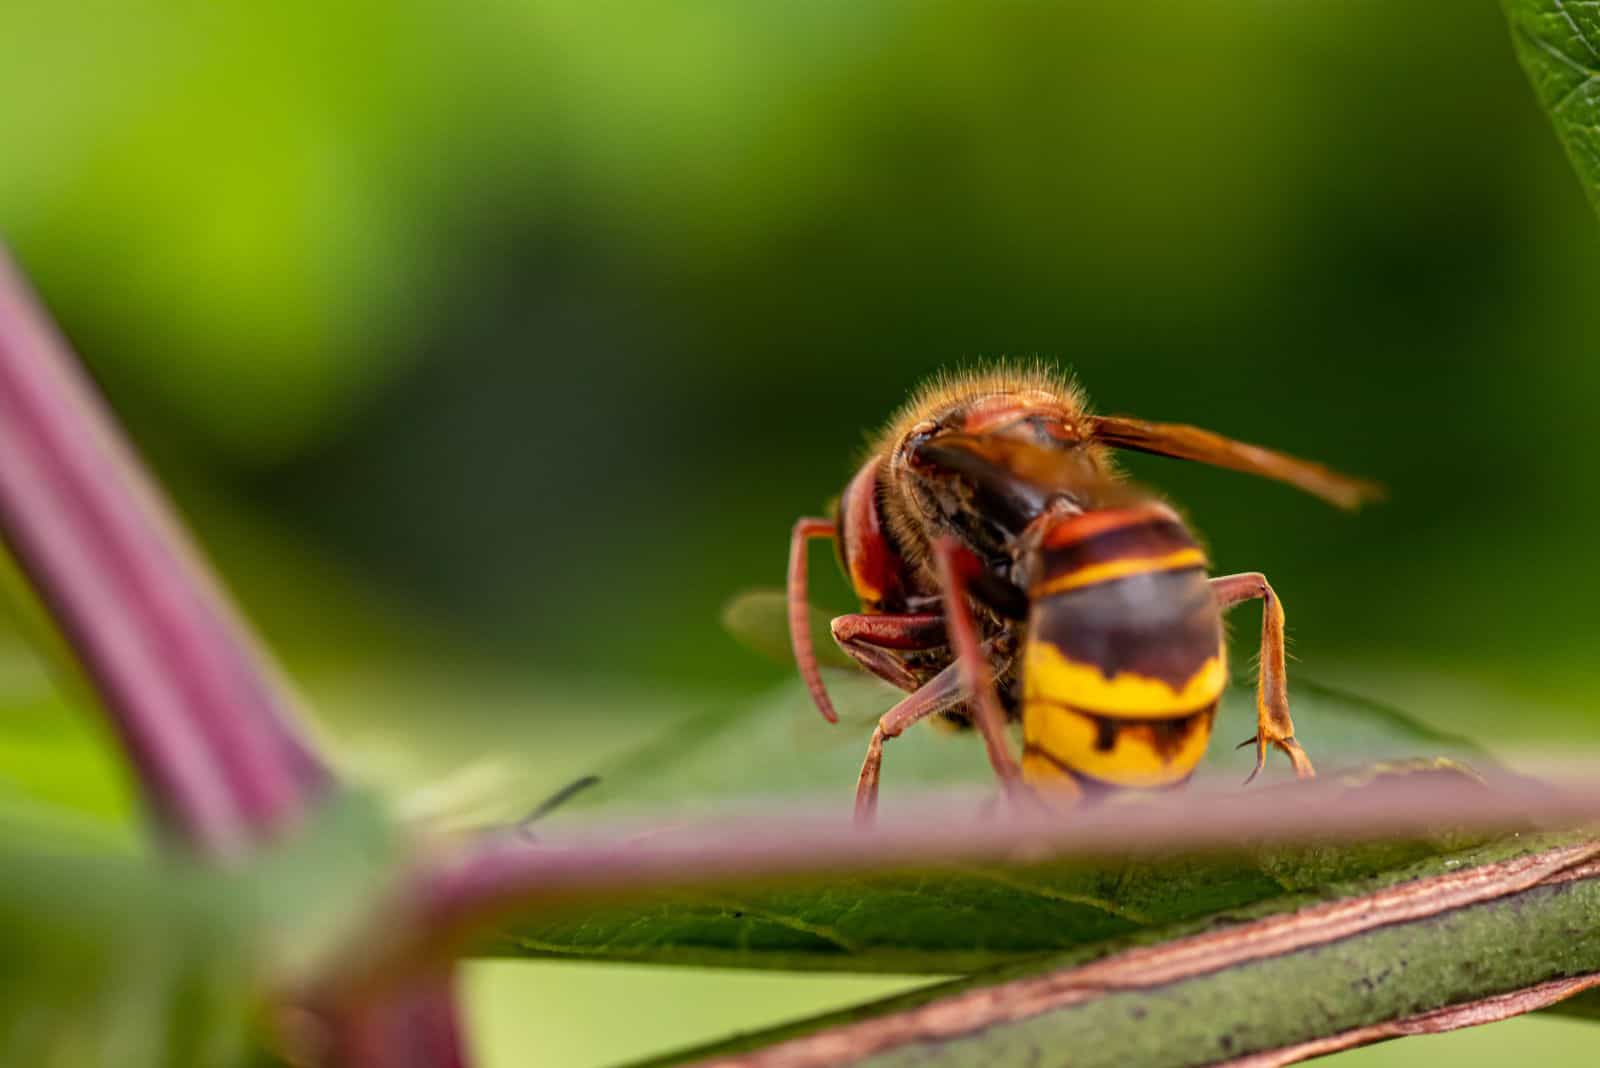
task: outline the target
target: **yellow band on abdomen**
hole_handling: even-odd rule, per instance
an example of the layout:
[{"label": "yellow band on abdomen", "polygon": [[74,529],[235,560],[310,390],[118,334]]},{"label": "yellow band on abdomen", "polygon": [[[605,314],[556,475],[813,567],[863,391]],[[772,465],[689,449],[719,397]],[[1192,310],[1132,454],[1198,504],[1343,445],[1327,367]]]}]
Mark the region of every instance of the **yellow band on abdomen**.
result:
[{"label": "yellow band on abdomen", "polygon": [[1181,782],[1193,771],[1205,753],[1211,732],[1215,706],[1200,710],[1185,719],[1133,722],[1097,717],[1055,705],[1025,704],[1023,715],[1027,750],[1044,754],[1063,767],[1109,784],[1134,788],[1154,788]]},{"label": "yellow band on abdomen", "polygon": [[1039,598],[1133,575],[1207,566],[1206,555],[1197,547],[1188,547],[1161,556],[1117,559],[1082,566],[1048,580],[1030,590],[1032,597]]},{"label": "yellow band on abdomen", "polygon": [[1032,639],[1025,648],[1023,673],[1025,701],[1041,701],[1070,706],[1110,717],[1145,718],[1174,718],[1187,715],[1217,700],[1227,684],[1224,650],[1219,647],[1216,655],[1205,660],[1183,686],[1175,688],[1163,680],[1125,671],[1108,678],[1098,666],[1071,661],[1055,644]]}]

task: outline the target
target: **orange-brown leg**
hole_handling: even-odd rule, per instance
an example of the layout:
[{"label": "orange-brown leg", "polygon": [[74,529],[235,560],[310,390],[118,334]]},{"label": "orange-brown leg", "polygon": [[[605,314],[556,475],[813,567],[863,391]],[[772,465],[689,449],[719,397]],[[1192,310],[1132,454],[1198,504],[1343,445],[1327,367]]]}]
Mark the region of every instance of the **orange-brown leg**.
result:
[{"label": "orange-brown leg", "polygon": [[1263,600],[1263,618],[1257,698],[1258,730],[1256,736],[1241,744],[1257,746],[1257,762],[1245,784],[1252,781],[1263,770],[1269,745],[1278,748],[1288,756],[1298,777],[1309,778],[1315,774],[1310,760],[1296,741],[1288,703],[1285,662],[1284,613],[1280,600],[1261,573],[1246,573],[1211,579],[1211,586],[1219,607],[1224,610],[1244,600],[1259,599]]},{"label": "orange-brown leg", "polygon": [[903,699],[881,717],[871,739],[858,781],[855,806],[855,818],[858,825],[870,825],[876,812],[884,744],[921,720],[956,706],[962,699],[962,679],[960,666],[952,663],[932,679]]},{"label": "orange-brown leg", "polygon": [[837,723],[837,716],[822,679],[812,642],[807,585],[807,552],[809,541],[814,538],[834,538],[837,532],[836,524],[830,520],[818,518],[802,518],[795,523],[791,538],[787,588],[787,605],[791,644],[800,674],[820,712],[831,723]]},{"label": "orange-brown leg", "polygon": [[982,648],[967,593],[967,576],[981,569],[982,564],[954,539],[945,536],[934,543],[934,553],[944,601],[946,626],[975,722],[984,740],[990,763],[1009,798],[1024,796],[1020,770],[1007,745],[1004,715],[995,690],[989,662]]},{"label": "orange-brown leg", "polygon": [[834,618],[831,625],[832,634],[842,650],[869,672],[908,693],[917,690],[923,683],[906,663],[906,654],[932,650],[947,644],[944,620],[940,615],[925,613],[901,614],[851,614]]}]

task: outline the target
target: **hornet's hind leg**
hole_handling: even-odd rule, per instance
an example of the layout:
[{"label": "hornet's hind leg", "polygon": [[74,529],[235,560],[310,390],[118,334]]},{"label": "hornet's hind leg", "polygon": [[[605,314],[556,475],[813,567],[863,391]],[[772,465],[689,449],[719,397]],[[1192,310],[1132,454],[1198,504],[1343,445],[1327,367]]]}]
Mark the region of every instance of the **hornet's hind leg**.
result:
[{"label": "hornet's hind leg", "polygon": [[982,646],[967,591],[969,578],[982,573],[982,563],[952,538],[944,537],[934,543],[937,571],[943,592],[946,624],[955,660],[974,721],[984,741],[990,763],[1008,798],[1015,800],[1028,796],[1019,767],[1009,748],[1005,733],[1005,715],[996,692],[989,652]]},{"label": "hornet's hind leg", "polygon": [[1246,573],[1211,579],[1211,586],[1219,607],[1224,610],[1242,601],[1256,599],[1263,600],[1263,619],[1257,699],[1258,733],[1243,745],[1256,744],[1257,762],[1246,783],[1252,781],[1264,767],[1268,746],[1276,747],[1288,755],[1298,778],[1311,778],[1315,774],[1311,761],[1296,741],[1288,704],[1285,663],[1284,614],[1281,602],[1264,576],[1259,573]]}]

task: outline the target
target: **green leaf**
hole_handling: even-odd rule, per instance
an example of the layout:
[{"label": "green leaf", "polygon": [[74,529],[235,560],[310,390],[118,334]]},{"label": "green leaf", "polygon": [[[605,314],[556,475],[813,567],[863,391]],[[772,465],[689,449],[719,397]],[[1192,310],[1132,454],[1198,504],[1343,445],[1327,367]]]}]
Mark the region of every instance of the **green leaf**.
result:
[{"label": "green leaf", "polygon": [[94,850],[86,838],[62,833],[63,818],[44,812],[8,811],[0,844],[0,1063],[53,1068],[219,1066],[245,1063],[253,1041],[251,1029],[268,986],[295,981],[340,947],[390,884],[400,853],[382,810],[362,797],[335,798],[292,840],[235,871],[220,874],[189,863]]},{"label": "green leaf", "polygon": [[[778,663],[789,665],[794,663],[787,623],[787,596],[782,590],[747,590],[729,600],[723,608],[722,623],[731,636],[743,646]],[[814,605],[809,608],[814,649],[820,664],[833,667],[854,668],[854,663],[839,648],[832,636],[829,617]]]},{"label": "green leaf", "polygon": [[1600,212],[1600,8],[1580,0],[1503,0],[1517,55],[1570,158],[1593,205]]},{"label": "green leaf", "polygon": [[[951,974],[1199,917],[1403,864],[1465,843],[1445,837],[1352,849],[1244,850],[1230,857],[1176,858],[1162,864],[1065,862],[1029,870],[972,868],[952,873],[860,877],[770,889],[670,894],[642,906],[575,909],[539,917],[508,931],[491,952],[687,964]],[[628,755],[602,774],[602,784],[551,820],[598,812],[669,810],[673,818],[753,799],[801,804],[849,819],[855,780],[874,718],[896,700],[897,692],[861,673],[829,675],[842,717],[838,727],[822,723],[798,681],[749,706],[710,711]],[[1482,755],[1470,743],[1429,730],[1388,707],[1303,682],[1291,694],[1300,738],[1324,774],[1359,790],[1373,774],[1464,774],[1445,758],[1482,763]],[[885,752],[883,809],[927,791],[968,792],[979,805],[993,792],[982,748],[972,732],[921,726],[891,744]],[[1253,733],[1255,712],[1250,688],[1235,685],[1224,704],[1215,741],[1191,788],[1237,791],[1254,758],[1225,744]],[[1265,779],[1291,780],[1288,769],[1275,762]],[[1373,761],[1422,762],[1374,772]]]}]

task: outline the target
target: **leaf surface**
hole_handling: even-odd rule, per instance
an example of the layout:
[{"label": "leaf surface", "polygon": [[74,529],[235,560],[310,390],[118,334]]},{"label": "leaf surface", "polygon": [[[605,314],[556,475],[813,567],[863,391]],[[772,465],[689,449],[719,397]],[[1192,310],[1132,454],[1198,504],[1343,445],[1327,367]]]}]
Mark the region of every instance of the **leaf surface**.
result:
[{"label": "leaf surface", "polygon": [[[783,590],[755,589],[736,595],[725,604],[722,615],[723,626],[741,645],[775,662],[788,665],[793,663],[787,619],[787,597]],[[809,610],[814,650],[820,663],[826,666],[850,669],[855,665],[839,648],[833,639],[828,615],[814,605]]]},{"label": "leaf surface", "polygon": [[[1294,892],[1389,869],[1466,843],[1443,833],[1430,840],[1355,847],[1242,848],[1234,854],[1147,861],[1056,862],[1029,869],[970,867],[955,871],[845,877],[807,884],[664,894],[646,903],[565,909],[522,923],[489,948],[494,953],[746,967],[949,974],[1094,943],[1179,921],[1191,921]],[[601,771],[602,784],[551,818],[552,823],[619,813],[671,813],[663,820],[689,819],[754,799],[850,817],[855,779],[873,720],[896,699],[896,692],[859,672],[827,673],[842,716],[838,727],[821,722],[799,682],[786,684],[749,705],[713,710],[676,727]],[[1385,706],[1303,682],[1292,693],[1299,736],[1324,774],[1358,791],[1373,774],[1463,775],[1463,765],[1487,761],[1470,743],[1429,730]],[[982,747],[971,731],[918,726],[885,750],[883,810],[932,790],[970,796],[976,808],[990,804],[993,791]],[[1198,791],[1237,791],[1254,757],[1225,744],[1254,732],[1254,704],[1249,687],[1235,685],[1224,704],[1215,741],[1191,788]],[[1283,789],[1292,776],[1275,762],[1265,779]],[[1132,793],[1119,803],[1142,803]]]},{"label": "leaf surface", "polygon": [[1572,162],[1592,204],[1600,212],[1600,7],[1584,0],[1503,0],[1517,55]]}]

